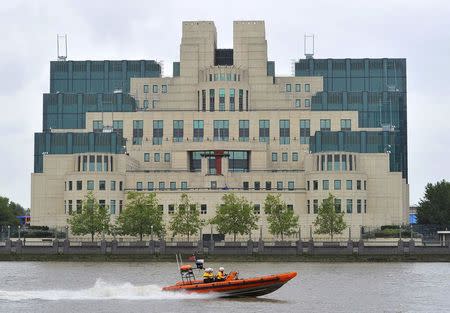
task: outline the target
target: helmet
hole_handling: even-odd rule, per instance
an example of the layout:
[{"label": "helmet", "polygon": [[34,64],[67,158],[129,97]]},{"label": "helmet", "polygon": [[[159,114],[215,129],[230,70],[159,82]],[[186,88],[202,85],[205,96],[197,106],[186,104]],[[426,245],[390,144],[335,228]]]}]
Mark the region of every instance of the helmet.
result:
[{"label": "helmet", "polygon": [[213,272],[213,269],[212,268],[208,268],[204,271],[207,272]]},{"label": "helmet", "polygon": [[225,268],[221,267],[220,266],[219,271],[224,271],[224,269]]}]

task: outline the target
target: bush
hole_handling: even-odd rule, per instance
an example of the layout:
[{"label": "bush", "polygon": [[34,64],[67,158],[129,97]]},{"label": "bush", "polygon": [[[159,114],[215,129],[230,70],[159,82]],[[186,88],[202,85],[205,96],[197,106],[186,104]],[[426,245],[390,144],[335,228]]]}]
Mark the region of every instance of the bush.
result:
[{"label": "bush", "polygon": [[398,225],[384,225],[380,227],[382,229],[380,230],[391,229],[396,229],[396,230],[400,229],[400,226]]}]

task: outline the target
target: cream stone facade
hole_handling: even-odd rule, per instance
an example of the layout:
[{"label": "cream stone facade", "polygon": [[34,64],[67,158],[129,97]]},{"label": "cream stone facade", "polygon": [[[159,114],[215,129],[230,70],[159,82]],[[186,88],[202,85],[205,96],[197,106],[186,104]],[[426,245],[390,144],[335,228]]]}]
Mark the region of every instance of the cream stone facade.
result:
[{"label": "cream stone facade", "polygon": [[[126,206],[126,193],[131,190],[142,192],[156,192],[163,209],[166,222],[170,220],[173,207],[179,200],[182,193],[186,193],[197,203],[205,220],[211,219],[224,193],[233,192],[243,196],[252,202],[259,217],[258,223],[265,238],[275,238],[269,234],[263,207],[264,199],[268,194],[279,193],[299,217],[301,238],[309,238],[317,212],[317,207],[331,192],[338,200],[354,239],[359,237],[361,226],[375,226],[408,223],[409,187],[401,172],[390,171],[388,150],[378,153],[365,153],[346,151],[311,152],[310,139],[317,131],[342,131],[343,123],[354,131],[382,131],[382,128],[358,128],[358,111],[311,111],[311,97],[323,91],[324,81],[322,76],[280,77],[268,75],[267,45],[264,21],[234,21],[232,61],[225,65],[216,65],[217,35],[214,23],[209,21],[183,22],[180,52],[179,75],[172,77],[131,77],[129,92],[138,104],[134,112],[86,112],[85,129],[52,129],[51,132],[96,133],[100,124],[104,131],[120,131],[127,140],[124,153],[91,152],[63,154],[43,154],[43,172],[32,174],[32,224],[64,227],[70,212],[75,211],[89,190],[110,209],[113,221]],[[202,234],[210,234],[211,226],[205,225]],[[258,237],[261,230],[257,230],[252,235]],[[341,236],[348,239],[348,230]],[[324,238],[314,234],[314,238]]]}]

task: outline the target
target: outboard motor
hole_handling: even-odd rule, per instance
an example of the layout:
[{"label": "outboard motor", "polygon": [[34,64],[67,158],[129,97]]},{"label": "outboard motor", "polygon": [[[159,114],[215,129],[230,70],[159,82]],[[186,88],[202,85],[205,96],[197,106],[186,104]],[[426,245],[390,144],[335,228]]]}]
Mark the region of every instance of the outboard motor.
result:
[{"label": "outboard motor", "polygon": [[197,259],[195,262],[196,268],[199,269],[204,269],[204,259]]}]

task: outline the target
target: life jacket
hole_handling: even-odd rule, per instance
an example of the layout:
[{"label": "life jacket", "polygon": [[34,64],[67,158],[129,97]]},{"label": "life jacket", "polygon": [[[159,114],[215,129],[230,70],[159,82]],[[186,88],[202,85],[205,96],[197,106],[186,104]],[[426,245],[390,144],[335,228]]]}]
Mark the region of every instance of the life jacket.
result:
[{"label": "life jacket", "polygon": [[222,280],[224,279],[224,275],[223,271],[219,271],[216,276],[217,279]]},{"label": "life jacket", "polygon": [[204,278],[213,278],[213,274],[212,273],[204,272],[203,277]]}]

